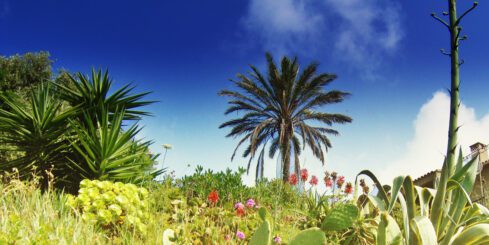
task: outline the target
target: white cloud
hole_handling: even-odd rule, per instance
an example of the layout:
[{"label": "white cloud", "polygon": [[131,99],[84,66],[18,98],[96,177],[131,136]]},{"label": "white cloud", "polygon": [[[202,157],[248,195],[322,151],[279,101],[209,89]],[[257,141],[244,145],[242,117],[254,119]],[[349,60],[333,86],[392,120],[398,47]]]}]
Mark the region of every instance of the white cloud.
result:
[{"label": "white cloud", "polygon": [[[450,98],[445,92],[436,92],[426,103],[422,105],[413,121],[413,129],[412,134],[407,141],[398,138],[384,137],[380,134],[376,137],[369,136],[368,131],[363,134],[349,135],[346,129],[343,136],[334,139],[334,146],[326,156],[326,166],[322,165],[319,160],[315,159],[310,151],[306,150],[300,157],[302,166],[307,168],[311,174],[315,174],[322,180],[324,170],[335,171],[346,176],[348,181],[354,181],[355,176],[363,169],[369,169],[385,184],[392,184],[392,180],[398,175],[409,175],[414,178],[419,177],[430,171],[441,168],[446,151]],[[459,143],[462,147],[464,155],[470,153],[469,146],[477,142],[489,144],[489,113],[479,118],[474,109],[462,103],[459,112],[459,123],[462,127],[459,132]],[[275,177],[275,171],[276,159],[267,159],[265,170],[265,177]],[[254,183],[254,174],[244,177],[246,183]],[[367,146],[361,142],[355,145],[355,141],[362,138],[369,138]],[[317,189],[324,192],[324,184],[321,182]],[[384,131],[385,136],[395,135],[394,132]],[[249,172],[254,173],[254,168]]]},{"label": "white cloud", "polygon": [[[436,92],[430,100],[422,106],[414,123],[414,137],[406,144],[406,151],[390,164],[377,173],[384,182],[389,183],[395,176],[402,175],[411,175],[414,179],[432,170],[441,168],[444,157],[446,153],[447,136],[450,102],[450,98],[446,93],[440,92]],[[474,143],[481,142],[485,144],[489,143],[489,113],[478,120],[474,109],[461,104],[459,111],[459,125],[462,125],[459,134],[459,142],[465,155],[469,153],[469,146]]]},{"label": "white cloud", "polygon": [[[400,6],[392,1],[382,0],[285,0],[281,1],[271,0],[252,0],[249,6],[248,13],[243,22],[248,31],[262,43],[264,49],[273,51],[281,54],[293,52],[303,55],[320,52],[324,54],[332,55],[362,69],[373,69],[380,63],[383,55],[394,53],[403,37],[401,22]],[[335,46],[335,51],[331,51],[331,46]]]},{"label": "white cloud", "polygon": [[322,28],[323,21],[323,16],[308,4],[308,1],[302,0],[297,1],[293,0],[284,0],[280,1],[272,0],[252,0],[249,6],[248,13],[243,22],[245,26],[253,35],[257,35],[266,49],[283,54],[295,46],[306,46],[309,41],[315,39],[318,28]]}]

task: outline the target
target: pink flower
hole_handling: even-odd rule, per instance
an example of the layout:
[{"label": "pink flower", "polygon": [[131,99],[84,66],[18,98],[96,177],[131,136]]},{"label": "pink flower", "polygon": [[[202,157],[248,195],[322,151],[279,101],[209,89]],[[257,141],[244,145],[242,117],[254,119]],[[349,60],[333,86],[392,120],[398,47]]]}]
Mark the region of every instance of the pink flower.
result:
[{"label": "pink flower", "polygon": [[275,242],[273,243],[280,244],[281,244],[282,240],[280,236],[276,235],[273,240]]},{"label": "pink flower", "polygon": [[328,188],[332,187],[333,181],[332,183],[332,179],[329,177],[328,177],[324,179],[325,184],[327,188]]},{"label": "pink flower", "polygon": [[241,240],[244,240],[245,238],[245,234],[242,232],[238,230],[236,234],[237,238]]},{"label": "pink flower", "polygon": [[246,206],[250,208],[253,208],[255,205],[255,201],[252,199],[248,199],[246,203]]},{"label": "pink flower", "polygon": [[318,178],[314,175],[312,175],[310,180],[309,182],[312,186],[316,186],[318,183]]},{"label": "pink flower", "polygon": [[236,209],[244,209],[244,205],[240,202],[239,202],[235,204],[234,207]]},{"label": "pink flower", "polygon": [[305,182],[306,180],[307,182],[308,176],[308,170],[304,168],[303,170],[302,168],[300,172],[301,180]]},{"label": "pink flower", "polygon": [[294,173],[290,175],[289,178],[289,183],[292,185],[296,185],[298,183],[298,179],[296,174]]},{"label": "pink flower", "polygon": [[336,183],[339,189],[340,188],[341,188],[345,182],[345,177],[343,176],[339,176],[336,182]]}]

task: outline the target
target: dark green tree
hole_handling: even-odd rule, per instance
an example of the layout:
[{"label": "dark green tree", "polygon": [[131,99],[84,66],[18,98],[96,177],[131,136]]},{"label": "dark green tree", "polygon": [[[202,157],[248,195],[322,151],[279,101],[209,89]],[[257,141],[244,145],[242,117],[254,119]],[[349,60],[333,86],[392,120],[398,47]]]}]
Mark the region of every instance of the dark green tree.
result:
[{"label": "dark green tree", "polygon": [[40,52],[38,53],[27,53],[23,55],[16,55],[8,57],[0,56],[0,91],[13,91],[17,92],[24,91],[22,95],[27,95],[32,88],[44,82],[51,80],[52,75],[52,66],[51,68],[52,61],[50,60],[48,52]]},{"label": "dark green tree", "polygon": [[257,179],[263,175],[265,151],[268,145],[268,155],[272,159],[278,150],[282,161],[282,176],[284,182],[288,180],[292,154],[294,158],[294,168],[297,173],[300,167],[299,156],[306,146],[312,150],[313,155],[319,159],[324,164],[324,153],[332,146],[328,135],[339,135],[338,131],[329,127],[336,123],[343,124],[353,121],[350,117],[341,114],[329,113],[318,111],[325,105],[342,102],[350,93],[337,90],[327,91],[323,88],[335,79],[337,75],[325,73],[316,74],[319,65],[315,63],[308,65],[300,74],[297,58],[291,59],[287,57],[283,57],[279,68],[275,63],[271,55],[267,53],[268,75],[263,75],[256,67],[252,66],[249,75],[237,74],[237,80],[231,80],[237,88],[236,90],[222,90],[218,95],[230,97],[229,106],[225,113],[242,112],[242,116],[223,123],[219,128],[230,127],[231,131],[226,137],[241,137],[239,142],[231,158],[233,159],[238,148],[246,141],[248,145],[244,152],[242,157],[250,157],[247,168],[249,172],[251,161],[257,156],[256,173]]}]

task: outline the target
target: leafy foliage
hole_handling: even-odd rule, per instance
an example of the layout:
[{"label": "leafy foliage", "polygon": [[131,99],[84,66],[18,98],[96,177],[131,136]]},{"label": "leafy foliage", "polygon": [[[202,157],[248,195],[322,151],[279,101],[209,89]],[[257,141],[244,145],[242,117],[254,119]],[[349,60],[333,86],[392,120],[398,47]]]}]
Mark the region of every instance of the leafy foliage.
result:
[{"label": "leafy foliage", "polygon": [[336,75],[324,73],[316,74],[318,64],[312,64],[308,66],[299,75],[299,65],[296,58],[283,57],[279,69],[275,63],[271,55],[267,53],[268,77],[261,74],[256,67],[251,66],[252,72],[248,75],[238,74],[238,80],[232,81],[239,90],[222,90],[219,94],[230,98],[228,103],[230,107],[226,110],[225,115],[234,112],[244,112],[243,116],[224,123],[219,128],[230,127],[231,131],[226,137],[241,137],[239,142],[231,158],[233,159],[237,150],[243,143],[248,142],[248,146],[243,153],[243,157],[249,157],[248,172],[252,160],[257,156],[256,179],[263,177],[265,150],[268,144],[268,155],[272,158],[278,150],[282,159],[283,181],[287,181],[289,176],[290,160],[291,155],[295,155],[294,166],[297,173],[300,167],[299,159],[302,149],[307,146],[312,150],[314,156],[318,158],[324,163],[324,152],[332,146],[327,135],[339,135],[337,131],[328,127],[318,126],[312,126],[311,121],[331,126],[335,123],[348,123],[353,120],[346,115],[322,112],[318,111],[322,106],[342,102],[349,93],[337,90],[325,91],[324,87],[329,84],[335,79]]},{"label": "leafy foliage", "polygon": [[241,168],[234,172],[230,168],[225,171],[216,172],[209,170],[204,171],[203,166],[197,166],[193,175],[185,176],[176,182],[182,189],[186,196],[188,201],[194,200],[196,198],[205,200],[210,192],[213,190],[218,190],[221,196],[220,197],[219,202],[225,201],[233,203],[243,199],[252,198],[249,192],[249,188],[242,183],[241,177],[245,172],[245,170]]},{"label": "leafy foliage", "polygon": [[40,52],[38,53],[27,53],[23,55],[16,55],[8,57],[0,56],[0,91],[18,92],[22,95],[26,95],[34,87],[50,80],[52,75],[52,70],[51,66],[52,62],[49,58],[49,52]]},{"label": "leafy foliage", "polygon": [[125,226],[135,229],[143,235],[147,232],[146,227],[151,220],[151,217],[148,212],[149,205],[148,191],[144,188],[139,188],[133,184],[124,184],[120,182],[100,181],[94,180],[92,181],[84,179],[80,184],[80,188],[78,196],[74,197],[70,195],[67,201],[68,205],[81,215],[82,219],[88,222],[92,222],[105,229],[115,232],[118,227]]},{"label": "leafy foliage", "polygon": [[298,245],[302,244],[319,245],[326,244],[326,238],[324,232],[323,232],[318,228],[311,228],[306,230],[302,231],[292,239],[289,243],[291,245]]},{"label": "leafy foliage", "polygon": [[355,205],[349,204],[339,205],[333,208],[325,218],[322,224],[322,229],[328,231],[340,231],[344,230],[353,226],[353,222],[358,219],[359,213],[358,209]]},{"label": "leafy foliage", "polygon": [[[377,209],[381,211],[378,225],[377,244],[418,244],[422,242],[430,243],[434,241],[440,244],[451,244],[455,241],[476,244],[484,244],[488,226],[480,225],[489,222],[489,209],[470,201],[470,194],[473,188],[477,171],[476,157],[464,165],[461,151],[453,174],[446,179],[447,183],[438,185],[437,191],[414,186],[412,179],[408,176],[400,176],[394,179],[390,195],[386,193],[382,186],[370,171],[363,171],[358,175],[365,174],[371,177],[378,189],[378,194],[374,196],[364,196],[363,200],[368,200],[368,205],[362,207],[364,211]],[[400,224],[392,217],[396,206],[401,207],[401,220]],[[441,202],[436,203],[436,197],[441,191],[445,191]],[[441,175],[448,175],[448,170],[445,163]],[[441,210],[442,216],[437,215],[437,210]],[[478,230],[476,233],[469,229]],[[374,209],[369,209],[369,205]]]},{"label": "leafy foliage", "polygon": [[[136,124],[124,130],[124,119],[137,119],[149,113],[135,109],[153,102],[140,100],[148,93],[132,94],[132,88],[126,86],[109,95],[112,83],[106,71],[102,78],[101,71],[93,71],[91,81],[78,73],[79,81],[65,71],[53,87],[50,82],[39,86],[27,97],[27,104],[15,94],[6,92],[0,93],[0,100],[4,101],[3,108],[0,108],[0,134],[5,136],[0,138],[0,148],[16,157],[0,165],[0,170],[9,171],[13,168],[21,169],[21,178],[30,178],[33,171],[44,175],[49,168],[56,177],[58,186],[70,192],[76,192],[79,182],[84,178],[111,180],[136,183],[153,178],[165,170],[154,171],[153,169],[157,155],[150,154],[148,146],[152,143],[134,140],[139,130]],[[48,176],[44,176],[45,184]]]},{"label": "leafy foliage", "polygon": [[101,118],[95,119],[96,125],[92,125],[92,117],[88,114],[84,115],[85,122],[71,121],[72,127],[76,133],[71,145],[77,152],[70,160],[72,164],[76,167],[76,171],[84,178],[92,179],[121,181],[125,182],[138,183],[144,180],[150,180],[160,174],[163,170],[156,171],[152,169],[155,164],[155,156],[151,156],[147,160],[148,148],[149,142],[139,142],[134,139],[139,130],[138,126],[134,125],[123,131],[122,128],[122,120],[124,116],[124,112],[116,113],[111,122],[107,111],[102,111]]},{"label": "leafy foliage", "polygon": [[59,176],[64,176],[63,172],[69,171],[66,166],[66,157],[69,152],[66,132],[68,131],[67,122],[68,118],[73,115],[73,111],[69,110],[62,112],[60,111],[61,103],[52,95],[49,84],[45,86],[41,86],[36,90],[32,92],[28,100],[29,105],[25,105],[20,101],[19,97],[12,93],[8,93],[0,94],[0,98],[5,104],[6,109],[0,109],[0,132],[7,132],[0,140],[1,145],[7,150],[20,153],[20,157],[9,162],[0,165],[1,170],[8,171],[14,168],[18,169],[23,177],[29,176],[33,169],[39,171],[44,176],[46,170],[54,168],[53,173]]},{"label": "leafy foliage", "polygon": [[93,69],[90,78],[80,73],[73,75],[68,74],[68,84],[57,84],[60,94],[61,99],[67,102],[73,107],[77,108],[79,111],[78,117],[83,119],[83,115],[90,115],[93,120],[98,117],[102,117],[106,110],[111,115],[124,110],[125,115],[124,120],[137,120],[142,118],[140,116],[151,115],[147,112],[135,109],[152,103],[155,101],[143,101],[142,99],[151,92],[132,94],[133,87],[129,84],[124,86],[109,95],[109,92],[112,87],[112,81],[107,70],[102,74],[101,70],[95,71]]}]

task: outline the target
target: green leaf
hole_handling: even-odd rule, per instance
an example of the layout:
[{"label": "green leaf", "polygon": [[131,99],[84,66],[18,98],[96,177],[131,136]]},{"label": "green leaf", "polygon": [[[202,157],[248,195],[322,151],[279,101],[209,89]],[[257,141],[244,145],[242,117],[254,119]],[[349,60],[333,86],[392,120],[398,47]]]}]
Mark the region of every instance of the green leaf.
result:
[{"label": "green leaf", "polygon": [[414,217],[411,221],[411,229],[413,230],[413,234],[415,234],[415,236],[417,244],[437,244],[437,236],[433,226],[429,218],[425,216],[416,216],[418,217]]},{"label": "green leaf", "polygon": [[352,226],[354,221],[358,218],[359,214],[359,210],[355,205],[351,204],[345,204],[343,205],[339,205],[333,208],[330,212],[325,218],[322,224],[321,228],[326,231],[339,231],[344,230]]},{"label": "green leaf", "polygon": [[322,245],[326,244],[326,238],[324,232],[323,232],[318,228],[312,228],[302,231],[293,238],[291,240],[288,245],[306,245],[304,244],[311,245]]},{"label": "green leaf", "polygon": [[488,244],[489,242],[489,224],[477,224],[464,229],[464,230],[459,233],[453,236],[451,240],[451,245],[467,245]]},{"label": "green leaf", "polygon": [[367,175],[374,183],[378,191],[378,197],[385,203],[386,207],[389,207],[389,199],[386,192],[385,192],[384,188],[377,178],[371,171],[367,170],[364,170],[357,174],[355,182],[356,184],[358,181],[358,177],[361,175]]},{"label": "green leaf", "polygon": [[380,221],[378,230],[377,235],[377,245],[395,245],[402,244],[403,240],[402,234],[400,229],[398,225],[394,219],[386,212],[382,212],[381,215],[381,221]]},{"label": "green leaf", "polygon": [[266,245],[271,244],[271,227],[269,221],[265,220],[255,232],[251,238],[249,244],[252,245]]}]

